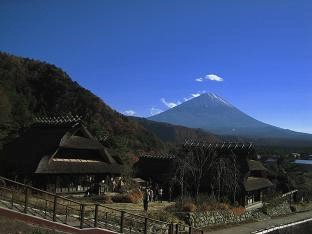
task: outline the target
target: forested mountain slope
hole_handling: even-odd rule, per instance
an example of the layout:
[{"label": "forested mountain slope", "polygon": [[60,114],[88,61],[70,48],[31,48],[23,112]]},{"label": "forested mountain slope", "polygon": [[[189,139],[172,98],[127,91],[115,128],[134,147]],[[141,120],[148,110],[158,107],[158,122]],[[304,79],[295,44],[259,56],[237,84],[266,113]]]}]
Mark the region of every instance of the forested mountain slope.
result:
[{"label": "forested mountain slope", "polygon": [[70,113],[74,115],[81,115],[89,128],[96,135],[109,135],[109,139],[108,143],[114,148],[124,148],[126,151],[134,153],[138,149],[147,151],[160,150],[164,148],[164,143],[153,134],[136,122],[117,112],[112,109],[99,98],[72,80],[65,72],[53,65],[47,63],[26,58],[21,58],[4,53],[0,53],[0,146],[11,139],[17,136],[26,128],[31,124],[34,116],[49,115],[60,115]]}]

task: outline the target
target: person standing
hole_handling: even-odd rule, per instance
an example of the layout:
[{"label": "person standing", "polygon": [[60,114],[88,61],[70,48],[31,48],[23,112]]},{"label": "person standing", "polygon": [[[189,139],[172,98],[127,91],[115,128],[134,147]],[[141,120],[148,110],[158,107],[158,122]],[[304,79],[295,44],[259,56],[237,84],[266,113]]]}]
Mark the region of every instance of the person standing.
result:
[{"label": "person standing", "polygon": [[154,192],[152,188],[150,188],[150,201],[151,203],[154,199]]},{"label": "person standing", "polygon": [[171,202],[172,192],[172,187],[170,185],[169,190],[169,202]]},{"label": "person standing", "polygon": [[143,200],[144,211],[147,212],[148,208],[149,196],[149,192],[147,188],[146,188],[144,193]]},{"label": "person standing", "polygon": [[159,187],[157,183],[156,182],[155,189],[155,194],[154,195],[155,199],[153,200],[158,201],[159,199]]},{"label": "person standing", "polygon": [[161,186],[159,190],[159,196],[161,204],[162,202],[163,190]]}]

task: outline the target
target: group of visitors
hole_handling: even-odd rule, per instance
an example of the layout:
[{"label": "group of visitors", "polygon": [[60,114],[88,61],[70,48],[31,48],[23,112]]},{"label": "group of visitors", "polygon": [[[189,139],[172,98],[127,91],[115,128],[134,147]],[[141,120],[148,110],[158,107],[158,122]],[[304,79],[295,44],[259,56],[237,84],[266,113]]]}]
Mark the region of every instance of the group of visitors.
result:
[{"label": "group of visitors", "polygon": [[125,184],[122,178],[123,177],[112,177],[110,181],[110,185],[112,193],[113,192],[124,192],[125,188]]},{"label": "group of visitors", "polygon": [[158,189],[147,187],[146,189],[147,199],[149,202],[158,201],[162,202],[163,193],[163,189],[161,187]]},{"label": "group of visitors", "polygon": [[143,200],[144,210],[147,211],[148,209],[148,204],[149,202],[158,201],[162,202],[163,194],[164,191],[162,187],[158,187],[158,185],[156,185],[155,188],[150,187],[146,187],[144,193]]}]

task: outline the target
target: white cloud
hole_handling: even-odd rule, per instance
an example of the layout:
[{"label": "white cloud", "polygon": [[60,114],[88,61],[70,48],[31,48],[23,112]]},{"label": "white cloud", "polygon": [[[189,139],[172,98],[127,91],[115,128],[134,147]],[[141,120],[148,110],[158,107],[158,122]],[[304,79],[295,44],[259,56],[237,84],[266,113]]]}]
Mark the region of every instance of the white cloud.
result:
[{"label": "white cloud", "polygon": [[182,99],[184,99],[184,101],[187,101],[193,98],[194,97],[186,97]]},{"label": "white cloud", "polygon": [[180,104],[182,103],[179,101],[175,102],[177,103],[172,102],[168,102],[163,98],[161,98],[161,102],[169,108],[171,108],[175,107]]},{"label": "white cloud", "polygon": [[192,97],[197,97],[201,95],[201,93],[194,93],[196,94],[192,94],[191,93]]},{"label": "white cloud", "polygon": [[202,78],[198,78],[194,80],[198,82],[203,82],[205,80]]},{"label": "white cloud", "polygon": [[204,89],[203,91],[199,91],[196,93],[192,93],[190,97],[186,97],[182,98],[185,100],[183,101],[187,101],[199,96],[202,94],[206,93],[206,92]]},{"label": "white cloud", "polygon": [[151,109],[150,107],[150,114],[152,115],[156,115],[162,112],[162,110],[157,108],[152,107]]},{"label": "white cloud", "polygon": [[221,82],[225,80],[224,79],[217,75],[213,74],[209,74],[205,76],[205,80],[206,79],[213,81]]},{"label": "white cloud", "polygon": [[131,110],[128,110],[124,111],[124,114],[129,116],[133,116],[137,113],[135,111]]}]

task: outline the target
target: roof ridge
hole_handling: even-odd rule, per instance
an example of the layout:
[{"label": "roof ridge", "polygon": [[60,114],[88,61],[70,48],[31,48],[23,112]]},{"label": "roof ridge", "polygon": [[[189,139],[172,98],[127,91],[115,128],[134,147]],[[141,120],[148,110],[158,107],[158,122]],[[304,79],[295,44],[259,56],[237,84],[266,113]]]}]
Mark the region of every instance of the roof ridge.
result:
[{"label": "roof ridge", "polygon": [[47,125],[60,125],[64,124],[81,122],[82,120],[82,116],[80,115],[72,115],[70,112],[69,114],[56,116],[35,116],[33,119],[34,123],[38,124]]}]

